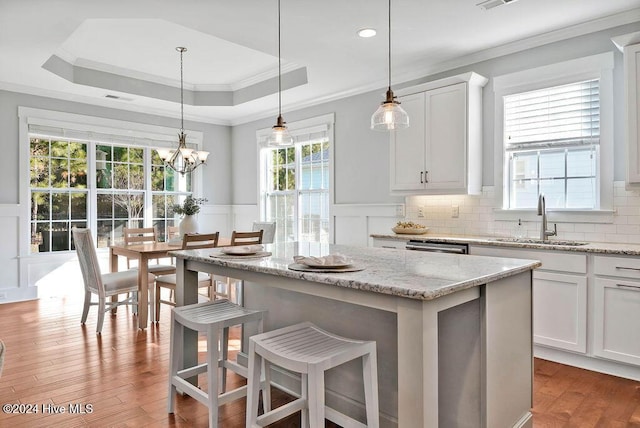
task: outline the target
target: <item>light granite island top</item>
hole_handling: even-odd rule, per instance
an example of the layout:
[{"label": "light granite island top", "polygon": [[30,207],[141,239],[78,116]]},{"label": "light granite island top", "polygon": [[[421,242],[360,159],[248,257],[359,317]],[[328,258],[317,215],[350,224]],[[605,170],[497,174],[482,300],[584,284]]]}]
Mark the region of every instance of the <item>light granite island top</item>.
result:
[{"label": "light granite island top", "polygon": [[[243,280],[242,302],[246,307],[266,309],[265,331],[304,321],[310,321],[329,331],[354,339],[375,340],[377,344],[380,427],[490,426],[495,427],[531,427],[532,373],[531,296],[532,270],[539,265],[539,261],[477,256],[397,251],[388,249],[305,243],[267,244],[264,249],[273,254],[263,258],[221,258],[219,249],[174,251],[170,254],[176,257],[178,277],[176,300],[178,306],[197,302],[197,271]],[[361,368],[351,362],[326,373],[326,404],[365,423]],[[288,269],[295,255],[318,256],[339,253],[353,259],[353,265],[364,269],[358,272],[333,273],[301,272]],[[300,378],[275,369],[272,378],[274,385],[291,391],[300,391]],[[184,338],[186,364],[197,360],[197,336],[192,332]],[[255,327],[247,324],[243,333],[243,350]]]}]

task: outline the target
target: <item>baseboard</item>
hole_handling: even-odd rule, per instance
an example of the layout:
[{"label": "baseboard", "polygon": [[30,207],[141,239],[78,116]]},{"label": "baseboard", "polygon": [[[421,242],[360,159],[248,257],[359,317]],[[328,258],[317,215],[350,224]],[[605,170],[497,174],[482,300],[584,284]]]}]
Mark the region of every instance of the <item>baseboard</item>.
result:
[{"label": "baseboard", "polygon": [[534,345],[534,355],[535,357],[589,370],[625,378],[640,381],[640,367],[630,365],[607,360],[595,357],[586,356],[537,345]]}]

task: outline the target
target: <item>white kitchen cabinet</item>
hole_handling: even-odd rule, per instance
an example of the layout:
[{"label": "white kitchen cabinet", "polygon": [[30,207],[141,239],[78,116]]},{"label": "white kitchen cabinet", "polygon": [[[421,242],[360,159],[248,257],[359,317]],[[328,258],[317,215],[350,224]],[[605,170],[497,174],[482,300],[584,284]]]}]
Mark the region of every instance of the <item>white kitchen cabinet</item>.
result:
[{"label": "white kitchen cabinet", "polygon": [[554,251],[525,250],[510,248],[502,248],[482,246],[470,246],[470,253],[474,255],[486,255],[490,256],[540,260],[543,265],[534,271],[533,278],[533,340],[535,344],[541,345],[583,354],[587,352],[587,317],[588,301],[587,278],[587,257],[583,254],[571,254]]},{"label": "white kitchen cabinet", "polygon": [[594,290],[594,338],[593,355],[630,364],[640,365],[640,307],[640,277],[640,260],[635,258],[596,256],[594,262],[595,285]]},{"label": "white kitchen cabinet", "polygon": [[392,132],[390,146],[390,186],[392,194],[481,194],[482,156],[481,115],[482,109],[482,88],[488,80],[474,72],[452,77],[397,91],[399,101],[410,117],[410,128]]},{"label": "white kitchen cabinet", "polygon": [[407,241],[403,240],[398,240],[378,238],[373,238],[373,247],[384,248],[401,249],[405,249]]},{"label": "white kitchen cabinet", "polygon": [[637,43],[623,47],[624,57],[624,78],[625,86],[626,122],[627,126],[626,133],[626,144],[628,156],[627,173],[627,183],[636,187],[640,186],[640,98],[638,85],[640,81],[640,43]]}]

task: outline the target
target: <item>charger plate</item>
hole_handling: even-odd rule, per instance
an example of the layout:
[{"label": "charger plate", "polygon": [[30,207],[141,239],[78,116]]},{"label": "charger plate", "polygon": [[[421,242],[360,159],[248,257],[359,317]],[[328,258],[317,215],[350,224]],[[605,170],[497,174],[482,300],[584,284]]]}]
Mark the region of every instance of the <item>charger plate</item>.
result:
[{"label": "charger plate", "polygon": [[240,260],[257,259],[267,257],[272,255],[272,253],[267,251],[260,251],[253,253],[244,255],[236,254],[225,254],[221,252],[217,252],[209,255],[211,256],[209,257],[216,258],[234,260]]},{"label": "charger plate", "polygon": [[364,270],[364,268],[353,265],[343,266],[345,267],[329,268],[320,268],[312,267],[302,264],[296,263],[288,265],[288,269],[296,271],[307,272],[333,273],[355,272]]}]

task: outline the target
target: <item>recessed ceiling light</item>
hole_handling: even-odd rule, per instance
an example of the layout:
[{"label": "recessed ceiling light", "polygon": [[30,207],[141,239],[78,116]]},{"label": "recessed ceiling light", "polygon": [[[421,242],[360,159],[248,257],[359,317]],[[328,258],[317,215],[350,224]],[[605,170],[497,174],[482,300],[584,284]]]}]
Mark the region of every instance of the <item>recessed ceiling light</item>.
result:
[{"label": "recessed ceiling light", "polygon": [[371,28],[366,28],[358,30],[357,35],[363,38],[369,38],[375,36],[377,33],[375,29]]}]

